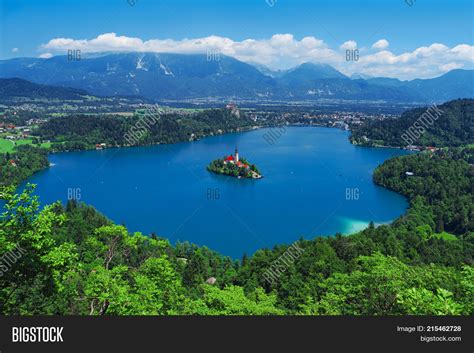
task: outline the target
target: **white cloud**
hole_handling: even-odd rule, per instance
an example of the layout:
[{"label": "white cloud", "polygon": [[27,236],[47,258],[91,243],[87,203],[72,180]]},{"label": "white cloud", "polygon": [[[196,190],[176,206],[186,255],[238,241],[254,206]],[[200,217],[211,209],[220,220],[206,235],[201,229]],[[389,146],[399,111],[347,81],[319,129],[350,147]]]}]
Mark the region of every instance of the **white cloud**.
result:
[{"label": "white cloud", "polygon": [[444,72],[447,72],[455,69],[459,69],[463,67],[465,65],[458,63],[447,63],[449,64],[444,64],[439,66],[439,69]]},{"label": "white cloud", "polygon": [[459,58],[463,60],[470,61],[474,61],[474,46],[466,45],[467,44],[463,44],[455,47],[449,50]]},{"label": "white cloud", "polygon": [[47,52],[49,53],[44,53],[40,55],[39,54],[39,58],[42,58],[47,59],[52,57],[53,55],[54,54]]},{"label": "white cloud", "polygon": [[11,52],[14,53],[15,53],[19,52],[19,48],[15,47],[16,48],[12,48]]},{"label": "white cloud", "polygon": [[372,48],[375,49],[381,50],[385,49],[389,46],[389,42],[385,39],[380,39],[372,45]]},{"label": "white cloud", "polygon": [[233,41],[232,39],[213,35],[205,38],[175,40],[171,39],[153,39],[144,41],[139,38],[134,38],[123,36],[118,36],[114,33],[107,33],[90,40],[83,39],[77,40],[66,38],[56,38],[41,46],[41,50],[62,54],[71,49],[80,49],[83,53],[115,51],[129,51],[191,54],[196,53],[206,53],[211,50],[220,52],[225,55],[231,56],[243,61],[257,63],[279,68],[288,68],[304,62],[324,62],[328,63],[340,61],[340,55],[330,48],[321,40],[311,36],[305,37],[301,40],[297,40],[290,34],[275,34],[271,38],[258,40],[254,39],[247,39],[240,41]]},{"label": "white cloud", "polygon": [[351,40],[344,42],[339,48],[342,50],[348,50],[357,49],[357,42],[353,40]]},{"label": "white cloud", "polygon": [[373,76],[379,76],[394,77],[404,79],[423,78],[436,77],[452,69],[461,68],[474,69],[474,46],[464,44],[451,48],[439,43],[433,43],[432,45],[417,48],[411,52],[407,52],[397,55],[390,51],[386,50],[381,51],[371,54],[361,56],[357,66],[357,71]]},{"label": "white cloud", "polygon": [[440,43],[435,43],[397,54],[387,49],[390,43],[385,39],[380,39],[371,46],[376,52],[369,52],[363,48],[360,49],[360,60],[346,62],[344,50],[357,48],[357,42],[353,40],[346,41],[338,48],[332,49],[322,40],[312,36],[308,36],[299,40],[291,34],[276,34],[266,39],[246,39],[239,41],[235,41],[229,38],[213,35],[201,38],[175,40],[171,39],[157,39],[143,40],[139,38],[120,36],[114,33],[104,33],[92,39],[55,38],[40,46],[40,50],[44,52],[40,57],[50,57],[54,54],[66,54],[68,50],[80,49],[84,53],[92,53],[116,51],[126,52],[131,51],[192,54],[190,53],[206,53],[210,51],[217,51],[225,55],[234,57],[242,61],[266,65],[272,68],[285,69],[307,62],[326,63],[332,65],[345,74],[361,73],[372,76],[379,76],[396,77],[402,79],[424,78],[439,76],[451,68],[474,68],[474,46],[467,44],[460,44],[452,48]]}]

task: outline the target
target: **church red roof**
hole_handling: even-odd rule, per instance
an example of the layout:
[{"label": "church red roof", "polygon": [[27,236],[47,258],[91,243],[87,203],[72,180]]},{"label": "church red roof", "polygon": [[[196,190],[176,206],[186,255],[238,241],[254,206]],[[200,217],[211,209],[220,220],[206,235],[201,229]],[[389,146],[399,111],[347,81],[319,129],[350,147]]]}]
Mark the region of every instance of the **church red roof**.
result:
[{"label": "church red roof", "polygon": [[227,157],[224,159],[227,161],[233,161],[234,159],[235,158],[231,155]]}]

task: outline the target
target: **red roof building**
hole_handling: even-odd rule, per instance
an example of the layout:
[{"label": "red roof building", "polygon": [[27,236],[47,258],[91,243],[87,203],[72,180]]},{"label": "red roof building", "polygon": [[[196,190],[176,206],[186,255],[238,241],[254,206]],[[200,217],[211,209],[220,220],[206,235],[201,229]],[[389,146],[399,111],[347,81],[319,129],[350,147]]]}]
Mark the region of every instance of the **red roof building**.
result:
[{"label": "red roof building", "polygon": [[225,161],[234,161],[234,157],[231,155],[227,157],[226,156]]}]

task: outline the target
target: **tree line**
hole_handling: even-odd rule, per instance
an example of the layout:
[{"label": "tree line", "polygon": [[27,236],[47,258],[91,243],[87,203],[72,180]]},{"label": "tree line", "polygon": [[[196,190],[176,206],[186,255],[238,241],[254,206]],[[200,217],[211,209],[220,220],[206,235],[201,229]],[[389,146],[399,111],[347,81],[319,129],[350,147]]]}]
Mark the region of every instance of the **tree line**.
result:
[{"label": "tree line", "polygon": [[474,99],[460,99],[451,101],[437,107],[428,107],[418,108],[406,111],[398,118],[390,118],[379,121],[367,121],[359,126],[352,126],[351,141],[357,144],[369,146],[386,146],[405,147],[409,145],[442,147],[443,146],[460,146],[472,143],[474,134]]},{"label": "tree line", "polygon": [[[104,143],[109,147],[129,146],[126,136],[145,116],[143,112],[130,117],[115,115],[107,115],[73,114],[62,117],[56,117],[41,125],[39,129],[33,133],[41,139],[51,141],[53,151],[67,151],[93,149],[96,144]],[[226,109],[212,109],[190,114],[167,113],[158,116],[154,116],[153,123],[148,125],[134,145],[143,145],[164,144],[195,140],[206,136],[238,131],[242,129],[248,129],[255,123],[243,114],[236,115]]]},{"label": "tree line", "polygon": [[27,145],[20,145],[11,153],[0,154],[0,186],[13,184],[18,185],[21,181],[25,180],[38,171],[46,168],[50,165],[47,156],[47,151],[43,148]]}]

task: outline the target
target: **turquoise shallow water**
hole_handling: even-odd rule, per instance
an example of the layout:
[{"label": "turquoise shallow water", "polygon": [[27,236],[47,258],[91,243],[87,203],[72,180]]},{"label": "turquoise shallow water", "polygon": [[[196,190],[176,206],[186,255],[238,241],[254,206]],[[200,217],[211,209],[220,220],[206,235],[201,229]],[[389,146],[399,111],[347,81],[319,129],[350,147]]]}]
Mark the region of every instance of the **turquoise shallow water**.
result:
[{"label": "turquoise shallow water", "polygon": [[[405,154],[403,150],[366,148],[351,145],[348,140],[348,132],[336,129],[313,127],[291,127],[271,146],[262,136],[269,131],[265,129],[248,132],[208,138],[195,142],[158,146],[65,153],[49,155],[52,167],[33,176],[29,181],[38,185],[37,192],[43,204],[60,200],[64,202],[74,193],[83,201],[93,205],[116,223],[124,224],[132,231],[140,231],[146,234],[153,232],[174,242],[187,240],[237,258],[244,253],[251,254],[257,249],[283,243],[290,243],[302,237],[308,238],[340,232],[348,233],[363,229],[370,221],[386,223],[404,213],[408,205],[402,196],[377,186],[372,181],[372,172],[377,165],[394,156]],[[212,160],[233,152],[237,145],[241,155],[257,165],[265,177],[260,180],[237,179],[208,173],[205,166]]]}]

